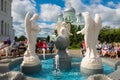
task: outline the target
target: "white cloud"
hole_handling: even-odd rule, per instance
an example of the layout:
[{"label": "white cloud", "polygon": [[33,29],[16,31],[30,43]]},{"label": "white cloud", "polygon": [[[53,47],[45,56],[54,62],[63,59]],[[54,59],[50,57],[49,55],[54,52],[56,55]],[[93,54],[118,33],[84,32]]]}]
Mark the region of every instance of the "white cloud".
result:
[{"label": "white cloud", "polygon": [[111,7],[115,7],[117,5],[112,1],[108,2],[107,5]]},{"label": "white cloud", "polygon": [[102,2],[102,0],[90,0],[90,3],[93,4],[98,4]]},{"label": "white cloud", "polygon": [[39,34],[40,36],[44,36],[53,35],[54,34],[55,24],[56,23],[49,24],[43,23],[39,23],[39,27],[41,28],[41,32]]},{"label": "white cloud", "polygon": [[[15,35],[17,36],[26,35],[24,27],[23,23],[24,25],[24,20],[25,14],[28,12],[26,11],[31,11],[33,15],[34,12],[36,12],[35,4],[36,6],[36,4],[34,0],[29,1],[31,0],[13,0],[12,7],[12,12],[13,20],[13,24],[15,31]],[[39,36],[47,36],[49,33],[49,35],[53,34],[54,30],[54,28],[55,24],[53,23],[54,24],[39,23],[38,24],[42,30],[38,35]],[[52,10],[51,11],[53,12],[50,12],[50,10],[47,14],[51,13],[50,14],[49,16],[48,14],[49,18],[48,16],[46,20],[48,19],[49,20],[53,20],[57,19],[57,15],[61,9],[59,6],[55,5],[50,5],[50,8],[49,7],[49,4],[48,7],[49,8],[48,10],[51,9],[52,8]],[[44,5],[42,8],[44,9]],[[49,17],[51,16],[51,18]]]},{"label": "white cloud", "polygon": [[42,4],[44,5],[40,5],[41,9],[40,18],[44,21],[56,21],[57,19],[58,14],[61,12],[61,7],[57,5],[53,4],[54,5],[50,4]]},{"label": "white cloud", "polygon": [[120,8],[120,4],[119,2],[116,6],[116,8]]},{"label": "white cloud", "polygon": [[33,4],[28,0],[13,0],[12,6],[12,10],[13,22],[23,22],[25,15],[27,11],[34,12],[36,11],[34,4]]},{"label": "white cloud", "polygon": [[[118,12],[117,12],[118,10],[117,9],[111,9],[111,8],[102,5],[100,3],[99,5],[91,5],[91,6],[90,5],[88,11],[91,12],[92,15],[96,14],[96,13],[99,13],[101,15],[102,21],[103,22],[103,26],[108,25],[108,26],[116,26],[117,27],[120,26],[119,20],[120,21],[120,15],[118,15]],[[116,11],[117,10],[117,11]]]},{"label": "white cloud", "polygon": [[19,37],[22,35],[25,35],[25,31],[23,25],[24,24],[18,24],[20,25],[16,24],[18,25],[14,24],[15,35]]},{"label": "white cloud", "polygon": [[82,12],[80,11],[85,8],[85,6],[80,0],[76,0],[75,2],[75,0],[71,0],[71,4],[72,6],[76,11],[76,13]]},{"label": "white cloud", "polygon": [[12,5],[12,14],[13,20],[13,24],[15,31],[15,35],[17,36],[24,35],[25,31],[24,33],[24,28],[22,31],[19,29],[22,29],[25,15],[27,12],[28,11],[30,11],[32,13],[36,11],[35,7],[35,3],[34,0],[30,1],[31,0],[13,0]]},{"label": "white cloud", "polygon": [[[102,19],[103,26],[107,25],[112,26],[120,27],[120,22],[119,24],[120,18],[120,14],[119,16],[120,10],[120,4],[118,4],[116,9],[113,9],[108,7],[101,4],[100,5],[101,0],[98,0],[94,2],[90,5],[86,5],[79,0],[73,1],[75,0],[71,0],[72,3],[71,3],[74,8],[75,8],[76,12],[86,12],[87,11],[88,13],[89,11],[93,18],[96,13],[97,13],[101,15]],[[113,4],[111,2],[108,4]],[[95,3],[99,3],[100,4],[95,4]]]},{"label": "white cloud", "polygon": [[[47,37],[49,35],[53,35],[54,34],[55,24],[55,23],[50,24],[42,23],[38,23],[38,25],[41,29],[41,32],[38,33],[38,38],[39,36],[43,37]],[[18,37],[22,35],[25,35],[26,36],[25,30],[23,26],[23,24],[18,24],[20,25],[14,25],[15,33],[17,37],[18,35]],[[17,29],[17,30],[16,31],[16,29]]]},{"label": "white cloud", "polygon": [[54,29],[55,27],[55,23],[49,24],[43,23],[39,23],[40,28],[49,28]]},{"label": "white cloud", "polygon": [[[38,24],[41,29],[41,32],[38,33],[38,38],[40,36],[45,37],[49,35],[53,35],[54,34],[54,30],[55,24],[53,22],[53,24],[39,23]],[[15,27],[14,26],[16,36],[18,36],[18,37],[22,35],[25,35],[26,36],[25,30],[23,26],[23,24],[19,24],[21,25],[14,25]],[[16,31],[16,29],[17,29],[17,30]]]},{"label": "white cloud", "polygon": [[[94,0],[96,1],[90,0],[92,4],[88,5],[87,5],[81,2],[81,0],[71,0],[71,4],[73,8],[74,7],[76,11],[76,13],[88,11],[92,16],[93,18],[95,14],[98,13],[100,14],[102,18],[103,26],[107,25],[111,26],[115,26],[120,27],[120,3],[119,3],[115,5],[114,4],[113,2],[108,2],[107,6],[104,5],[100,4],[101,2],[101,0]],[[25,34],[23,26],[23,23],[26,12],[29,11],[36,12],[36,7],[35,9],[36,4],[35,0],[13,0],[12,7],[12,12],[13,20],[14,24],[13,25],[16,31],[15,35],[23,35]],[[53,22],[57,21],[57,15],[63,11],[61,11],[63,8],[57,5],[53,4],[41,4],[40,7],[41,11],[40,12],[40,19],[43,21],[51,21],[49,22],[55,21]],[[39,36],[47,36],[48,34],[50,35],[54,33],[55,23],[49,24],[48,24],[44,22],[45,23],[38,23],[38,25],[39,25],[41,29],[42,27],[42,32],[39,33]],[[115,9],[113,9],[109,7],[108,6],[113,6],[117,8]]]}]

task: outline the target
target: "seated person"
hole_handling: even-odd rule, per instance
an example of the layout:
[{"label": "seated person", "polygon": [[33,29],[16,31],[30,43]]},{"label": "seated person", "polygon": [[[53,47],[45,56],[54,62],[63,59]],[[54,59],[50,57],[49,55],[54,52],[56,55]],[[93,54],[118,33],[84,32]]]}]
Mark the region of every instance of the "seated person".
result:
[{"label": "seated person", "polygon": [[43,41],[42,51],[43,49],[46,50],[47,50],[47,45],[46,41]]},{"label": "seated person", "polygon": [[47,45],[46,41],[43,41],[42,52],[43,50],[43,57],[45,60],[45,53],[47,49]]},{"label": "seated person", "polygon": [[12,47],[11,52],[13,57],[16,57],[17,55],[18,46],[15,41],[11,46]]},{"label": "seated person", "polygon": [[8,51],[7,46],[8,48],[8,45],[6,41],[3,41],[1,44],[0,51],[0,55],[4,55],[8,56],[8,52],[6,51]]},{"label": "seated person", "polygon": [[102,56],[106,56],[104,55],[109,54],[109,46],[105,41],[102,47]]},{"label": "seated person", "polygon": [[85,41],[82,41],[81,47],[82,51],[82,55],[85,56],[86,48],[86,46]]},{"label": "seated person", "polygon": [[44,43],[40,40],[38,40],[37,45],[38,48],[42,48],[43,44]]},{"label": "seated person", "polygon": [[53,53],[54,43],[53,41],[50,41],[48,44],[49,49],[50,53]]},{"label": "seated person", "polygon": [[117,43],[115,50],[117,54],[118,57],[120,57],[120,45],[118,44]]},{"label": "seated person", "polygon": [[102,46],[100,42],[101,41],[99,41],[96,46],[98,52],[101,56],[101,52]]},{"label": "seated person", "polygon": [[19,56],[20,56],[21,52],[23,54],[26,50],[26,46],[25,45],[21,40],[18,46]]},{"label": "seated person", "polygon": [[43,43],[41,40],[38,40],[36,46],[37,50],[38,50],[42,49]]},{"label": "seated person", "polygon": [[116,56],[115,47],[113,43],[111,43],[109,49],[109,55],[111,58]]},{"label": "seated person", "polygon": [[111,43],[109,49],[109,51],[110,53],[115,51],[115,48],[113,43]]}]

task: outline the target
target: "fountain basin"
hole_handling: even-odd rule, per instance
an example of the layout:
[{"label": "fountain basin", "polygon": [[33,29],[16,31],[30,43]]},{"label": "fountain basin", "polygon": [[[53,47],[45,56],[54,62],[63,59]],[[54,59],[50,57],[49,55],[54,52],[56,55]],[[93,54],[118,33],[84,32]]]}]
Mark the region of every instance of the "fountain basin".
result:
[{"label": "fountain basin", "polygon": [[[54,69],[53,62],[54,64],[53,59],[52,57],[50,58],[46,58],[46,60],[39,59],[41,60],[42,67],[42,71],[37,74],[26,74],[26,75],[31,77],[36,78],[39,80],[41,79],[50,80],[85,80],[89,77],[88,76],[81,73],[80,70],[79,65],[80,67],[81,58],[72,58],[71,60],[72,64],[71,69],[70,71],[62,71],[56,74]],[[105,64],[103,64],[103,70],[104,74],[108,74],[113,72],[114,70],[114,68]],[[16,71],[20,70],[20,66],[18,66],[21,64],[19,64],[15,66],[13,66],[11,70],[18,70]]]},{"label": "fountain basin", "polygon": [[84,57],[82,60],[80,67],[81,67],[81,72],[84,74],[89,75],[98,74],[102,74],[103,73],[102,60],[99,58],[90,58],[88,59]]},{"label": "fountain basin", "polygon": [[81,68],[81,72],[84,74],[89,75],[98,74],[102,74],[103,73],[103,69],[90,69],[82,67]]},{"label": "fountain basin", "polygon": [[21,66],[21,71],[26,74],[32,74],[39,73],[41,69],[42,66],[39,64],[37,65],[33,65],[35,66],[29,65],[27,65]]}]

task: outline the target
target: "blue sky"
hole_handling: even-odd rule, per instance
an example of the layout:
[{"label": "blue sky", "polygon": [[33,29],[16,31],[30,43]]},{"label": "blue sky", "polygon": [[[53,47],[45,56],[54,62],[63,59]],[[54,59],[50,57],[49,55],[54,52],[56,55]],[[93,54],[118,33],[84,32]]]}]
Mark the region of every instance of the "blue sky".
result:
[{"label": "blue sky", "polygon": [[[38,36],[43,36],[52,35],[54,34],[55,24],[57,21],[57,15],[65,9],[66,5],[66,0],[13,0],[12,5],[12,10],[13,24],[15,31],[15,35],[18,36],[25,35],[24,26],[24,20],[25,14],[29,11],[32,13],[30,14],[37,13],[38,13],[40,17],[37,23],[42,30],[39,34]],[[72,7],[76,10],[76,13],[83,12],[90,12],[90,13],[93,18],[95,14],[98,13],[101,15],[102,21],[103,26],[107,25],[109,26],[116,27],[120,27],[120,0],[70,0],[71,2]]]}]

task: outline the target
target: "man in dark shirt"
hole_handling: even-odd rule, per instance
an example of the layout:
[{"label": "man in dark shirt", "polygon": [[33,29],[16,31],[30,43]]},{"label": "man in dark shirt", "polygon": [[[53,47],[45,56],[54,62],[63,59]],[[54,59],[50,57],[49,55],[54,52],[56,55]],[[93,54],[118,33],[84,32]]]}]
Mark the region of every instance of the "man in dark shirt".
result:
[{"label": "man in dark shirt", "polygon": [[48,46],[51,54],[52,52],[53,54],[54,43],[55,42],[51,41],[48,43]]}]

